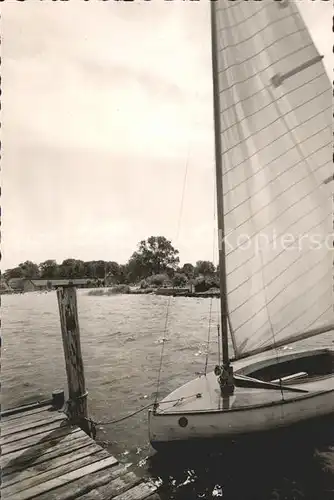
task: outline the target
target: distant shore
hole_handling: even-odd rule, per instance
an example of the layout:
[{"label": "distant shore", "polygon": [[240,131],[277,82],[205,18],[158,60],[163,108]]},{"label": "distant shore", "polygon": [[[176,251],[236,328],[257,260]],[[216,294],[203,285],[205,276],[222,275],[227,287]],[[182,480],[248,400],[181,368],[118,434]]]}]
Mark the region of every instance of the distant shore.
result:
[{"label": "distant shore", "polygon": [[165,290],[163,289],[147,292],[145,290],[141,291],[132,291],[129,293],[136,294],[143,294],[148,293],[156,295],[170,296],[177,297],[186,297],[201,298],[220,297],[220,290],[211,290],[204,292],[192,292],[188,290],[168,289]]},{"label": "distant shore", "polygon": [[[188,288],[169,288],[165,287],[157,288],[141,288],[133,286],[123,285],[117,285],[109,287],[89,288],[82,288],[82,290],[86,290],[88,295],[95,296],[103,296],[120,294],[147,295],[169,296],[178,297],[203,298],[220,298],[220,293],[219,289],[211,289],[207,291],[199,292],[192,291]],[[40,290],[1,290],[0,295],[24,294],[38,291],[40,293],[46,293],[51,290],[42,289]]]},{"label": "distant shore", "polygon": [[88,295],[97,296],[113,295],[118,294],[149,295],[168,296],[179,297],[202,298],[220,298],[220,293],[219,289],[211,289],[207,291],[203,292],[193,292],[186,288],[146,288],[142,289],[137,287],[129,287],[126,291],[123,286],[116,286],[114,287],[99,289],[91,289],[88,293]]}]

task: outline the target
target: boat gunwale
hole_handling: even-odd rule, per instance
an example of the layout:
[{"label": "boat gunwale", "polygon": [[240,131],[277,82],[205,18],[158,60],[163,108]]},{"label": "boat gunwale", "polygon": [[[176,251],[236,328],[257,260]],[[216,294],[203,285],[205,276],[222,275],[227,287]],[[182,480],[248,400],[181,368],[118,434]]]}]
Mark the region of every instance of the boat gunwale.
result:
[{"label": "boat gunwale", "polygon": [[[174,412],[158,412],[154,409],[150,409],[149,412],[155,416],[175,416],[179,415],[210,414],[225,413],[229,413],[254,410],[261,408],[266,408],[279,405],[285,405],[291,403],[295,403],[299,401],[311,398],[322,396],[327,394],[334,393],[334,387],[332,389],[306,393],[302,394],[298,397],[291,398],[287,400],[283,399],[277,401],[273,401],[266,403],[260,404],[262,403],[241,407],[231,408],[227,409],[222,408],[214,410],[197,410],[189,411],[189,410]],[[331,374],[328,378],[334,377],[334,374]],[[168,402],[166,401],[164,404]]]},{"label": "boat gunwale", "polygon": [[[291,353],[287,353],[281,356],[277,359],[275,355],[261,359],[255,361],[249,364],[245,364],[239,368],[236,368],[234,373],[237,375],[249,376],[254,377],[254,372],[268,368],[271,364],[271,361],[275,360],[275,364],[278,366],[287,363],[303,359],[304,358],[314,358],[322,356],[327,355],[334,360],[334,350],[331,348],[317,348],[319,349],[307,350],[302,350],[295,352]],[[334,370],[330,373],[325,373],[320,375],[321,379],[329,377],[334,375]],[[306,382],[303,380],[297,380],[289,385],[302,384]],[[311,383],[317,381],[312,379],[306,383]]]}]

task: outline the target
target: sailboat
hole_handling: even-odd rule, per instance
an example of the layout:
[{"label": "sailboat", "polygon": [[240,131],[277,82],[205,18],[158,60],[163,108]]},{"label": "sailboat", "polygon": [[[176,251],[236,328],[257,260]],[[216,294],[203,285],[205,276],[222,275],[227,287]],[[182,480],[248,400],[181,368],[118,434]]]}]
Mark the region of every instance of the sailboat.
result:
[{"label": "sailboat", "polygon": [[[220,294],[220,318],[222,359],[212,372],[201,375],[177,389],[156,404],[149,412],[149,436],[152,446],[158,450],[173,443],[229,438],[285,427],[322,416],[334,414],[334,351],[332,346],[334,329],[333,298],[333,227],[332,208],[333,166],[331,160],[331,86],[322,61],[295,3],[287,0],[237,1],[218,0],[211,3],[211,22],[216,183],[219,250]],[[326,340],[326,346],[316,342],[314,348],[286,348],[290,344],[313,337]]]}]

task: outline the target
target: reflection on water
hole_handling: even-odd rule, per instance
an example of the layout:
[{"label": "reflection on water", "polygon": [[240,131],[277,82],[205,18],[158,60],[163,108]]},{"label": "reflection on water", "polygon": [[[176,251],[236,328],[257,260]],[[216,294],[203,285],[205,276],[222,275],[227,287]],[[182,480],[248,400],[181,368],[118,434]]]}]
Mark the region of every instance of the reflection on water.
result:
[{"label": "reflection on water", "polygon": [[[89,393],[90,416],[100,422],[118,419],[151,401],[156,391],[162,339],[167,337],[160,390],[162,396],[194,377],[204,366],[210,307],[210,299],[173,298],[139,295],[132,295],[102,297],[87,296],[87,291],[79,290],[78,297],[82,349],[85,367],[86,382]],[[149,471],[161,486],[162,500],[183,500],[224,498],[234,500],[290,500],[294,499],[327,500],[334,498],[334,435],[330,421],[293,433],[284,432],[280,437],[268,436],[252,441],[222,445],[214,453],[202,448],[182,453],[178,450],[171,456],[154,453],[147,441],[147,412],[145,411],[129,419],[113,425],[101,425],[98,430],[98,440],[113,453],[130,463],[137,473],[144,474]],[[3,329],[2,392],[3,406],[8,407],[48,397],[54,388],[67,386],[59,325],[56,295],[52,292],[45,294],[32,294],[4,296],[2,301]],[[217,362],[217,340],[211,332],[210,363],[211,369]],[[332,340],[328,335],[306,341],[306,345],[330,345]],[[218,302],[213,298],[213,321],[218,317]],[[164,330],[169,299],[168,330]]]},{"label": "reflection on water", "polygon": [[313,425],[294,432],[284,431],[275,436],[271,435],[244,440],[238,442],[217,444],[215,453],[207,448],[200,447],[181,453],[177,452],[178,461],[170,455],[157,453],[149,459],[149,470],[151,474],[160,478],[162,498],[177,500],[194,500],[199,498],[250,499],[258,500],[299,499],[333,498],[333,450],[329,446],[330,441],[334,444],[331,423],[327,418],[321,422],[321,431]]}]

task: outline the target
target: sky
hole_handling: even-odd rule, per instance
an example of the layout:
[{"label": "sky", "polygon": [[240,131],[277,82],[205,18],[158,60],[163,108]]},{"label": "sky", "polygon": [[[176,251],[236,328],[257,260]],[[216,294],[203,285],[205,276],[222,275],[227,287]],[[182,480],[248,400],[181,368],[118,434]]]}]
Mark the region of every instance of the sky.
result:
[{"label": "sky", "polygon": [[[180,252],[181,263],[207,259],[216,261],[214,178],[213,127],[209,9],[208,1],[191,2],[137,1],[132,3],[71,0],[67,2],[16,1],[8,0],[2,6],[2,255],[1,270],[13,267],[26,260],[41,262],[47,259],[63,260],[70,257],[86,260],[109,260],[125,263],[136,248],[137,242],[152,235],[165,235]],[[300,0],[300,9],[320,53],[324,54],[326,69],[332,75],[331,2]]]}]

